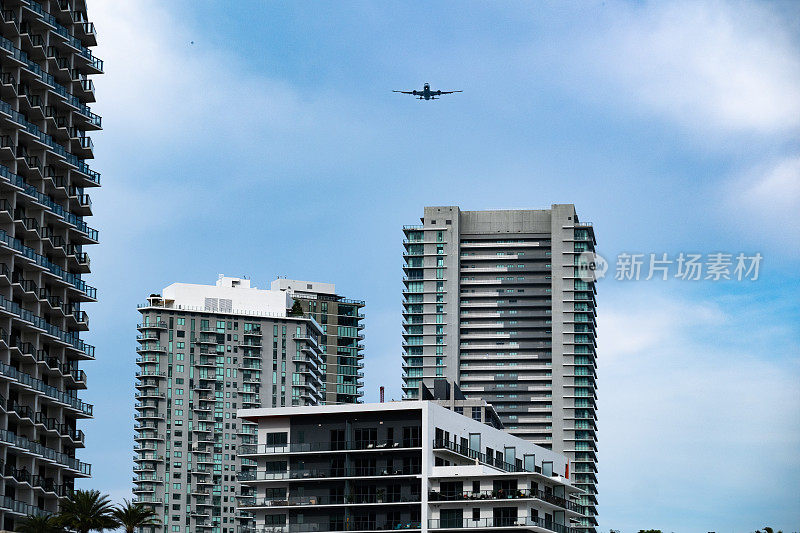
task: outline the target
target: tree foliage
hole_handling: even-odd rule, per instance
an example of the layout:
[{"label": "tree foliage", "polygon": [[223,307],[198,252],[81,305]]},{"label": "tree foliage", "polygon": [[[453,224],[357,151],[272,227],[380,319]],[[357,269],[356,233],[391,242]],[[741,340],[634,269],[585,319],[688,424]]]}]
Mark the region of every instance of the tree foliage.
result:
[{"label": "tree foliage", "polygon": [[16,532],[25,533],[63,533],[64,529],[58,524],[56,517],[50,514],[45,515],[28,515],[15,529]]},{"label": "tree foliage", "polygon": [[302,307],[299,301],[294,299],[294,303],[289,313],[289,316],[303,316],[304,314]]},{"label": "tree foliage", "polygon": [[113,510],[112,514],[119,524],[125,529],[126,533],[133,533],[138,527],[161,525],[156,513],[152,508],[145,505],[124,500],[124,503]]},{"label": "tree foliage", "polygon": [[59,525],[76,531],[80,533],[88,533],[92,531],[100,531],[117,528],[119,524],[113,514],[114,509],[108,495],[104,495],[96,490],[77,490],[72,493],[69,498],[61,503],[61,511],[56,519]]}]

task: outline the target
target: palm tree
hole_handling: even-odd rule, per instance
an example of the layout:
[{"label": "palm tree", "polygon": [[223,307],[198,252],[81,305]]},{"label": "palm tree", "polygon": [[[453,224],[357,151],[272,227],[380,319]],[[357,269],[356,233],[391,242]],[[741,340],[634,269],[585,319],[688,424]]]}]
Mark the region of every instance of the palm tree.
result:
[{"label": "palm tree", "polygon": [[15,531],[22,533],[61,533],[64,531],[58,524],[54,516],[49,514],[43,515],[29,515],[16,527]]},{"label": "palm tree", "polygon": [[114,517],[127,533],[133,533],[137,528],[145,526],[155,526],[160,525],[160,521],[157,517],[156,512],[150,507],[137,503],[133,503],[124,499],[124,504],[114,509],[112,513]]},{"label": "palm tree", "polygon": [[114,509],[108,496],[102,494],[96,490],[76,490],[71,494],[69,499],[63,502],[61,506],[61,511],[58,517],[58,524],[81,533],[88,533],[92,531],[102,531],[106,529],[115,529],[119,524],[112,514]]}]

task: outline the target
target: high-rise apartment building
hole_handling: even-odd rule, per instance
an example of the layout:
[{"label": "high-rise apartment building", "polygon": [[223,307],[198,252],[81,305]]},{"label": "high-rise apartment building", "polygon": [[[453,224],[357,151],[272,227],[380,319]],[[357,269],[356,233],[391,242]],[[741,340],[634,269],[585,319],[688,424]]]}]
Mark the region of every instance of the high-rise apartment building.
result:
[{"label": "high-rise apartment building", "polygon": [[236,513],[235,478],[237,472],[246,472],[255,467],[255,462],[237,455],[240,445],[255,443],[257,424],[236,418],[237,408],[313,406],[323,403],[324,363],[321,339],[324,330],[311,316],[289,316],[292,300],[288,291],[256,289],[247,279],[222,277],[214,285],[172,284],[139,308],[143,322],[139,324],[136,392],[134,492],[137,500],[155,508],[164,524],[150,531],[232,533],[240,527],[247,527],[251,519],[247,512]]},{"label": "high-rise apartment building", "polygon": [[508,432],[569,457],[575,484],[585,491],[580,503],[588,508],[580,526],[594,532],[597,500],[596,334],[595,289],[592,271],[587,269],[596,244],[592,224],[581,223],[573,205],[558,204],[544,210],[462,211],[456,206],[425,207],[421,225],[405,226],[403,313],[403,375],[405,399],[417,398],[420,382],[429,385],[439,376],[456,382],[467,397],[480,397],[494,406]]},{"label": "high-rise apartment building", "polygon": [[364,314],[360,312],[366,303],[362,300],[349,299],[336,294],[335,284],[303,281],[280,278],[272,282],[271,289],[289,292],[293,299],[299,303],[304,312],[313,317],[322,327],[321,345],[323,350],[325,381],[323,388],[325,403],[357,403],[363,395],[363,342]]},{"label": "high-rise apartment building", "polygon": [[79,335],[88,329],[88,317],[81,305],[96,300],[96,290],[82,278],[90,269],[84,246],[98,243],[98,233],[85,222],[92,211],[87,189],[99,185],[100,175],[85,162],[93,157],[93,145],[86,132],[100,129],[101,119],[86,105],[94,100],[94,86],[88,76],[102,73],[102,63],[89,49],[96,44],[94,26],[87,18],[84,0],[5,0],[0,11],[0,472],[0,529],[13,530],[24,516],[57,512],[60,500],[72,490],[76,479],[90,476],[91,466],[76,459],[76,450],[84,447],[84,433],[78,429],[78,420],[92,417],[92,406],[78,398],[78,391],[86,388],[86,376],[79,362],[94,359],[94,347],[83,342]]}]

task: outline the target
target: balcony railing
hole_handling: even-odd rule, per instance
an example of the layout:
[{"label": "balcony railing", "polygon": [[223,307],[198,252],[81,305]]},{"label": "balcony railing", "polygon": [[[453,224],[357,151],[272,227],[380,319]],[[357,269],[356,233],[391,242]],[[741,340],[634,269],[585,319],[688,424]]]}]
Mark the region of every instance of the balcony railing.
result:
[{"label": "balcony railing", "polygon": [[259,455],[280,454],[296,452],[342,451],[380,450],[418,448],[422,445],[420,439],[409,439],[401,441],[339,441],[304,443],[296,443],[281,445],[269,445],[265,444],[251,445],[240,445],[238,449],[239,455],[255,454]]},{"label": "balcony railing", "polygon": [[369,495],[335,496],[313,496],[281,498],[256,499],[251,497],[241,497],[240,500],[239,508],[258,507],[301,506],[330,505],[345,505],[387,503],[418,503],[421,501],[418,495],[410,498],[403,496],[387,494],[382,495],[374,494]]},{"label": "balcony railing", "polygon": [[476,500],[494,500],[517,499],[530,499],[535,498],[572,511],[578,513],[583,514],[584,510],[583,507],[574,502],[568,500],[543,491],[535,491],[526,489],[512,490],[489,490],[473,492],[466,492],[452,493],[432,491],[429,492],[429,502],[442,502]]},{"label": "balcony railing", "polygon": [[90,357],[94,358],[94,347],[83,342],[75,332],[66,332],[54,326],[41,317],[24,308],[19,304],[0,295],[0,307],[9,313],[15,315],[20,319],[46,331],[50,335],[71,346],[75,349],[82,352]]},{"label": "balcony railing", "polygon": [[98,231],[88,226],[81,216],[71,213],[60,205],[59,203],[49,196],[42,193],[37,189],[26,182],[24,178],[11,172],[9,168],[0,164],[0,176],[6,179],[12,184],[22,189],[26,194],[35,198],[37,202],[47,207],[56,215],[62,218],[70,224],[76,227],[79,232],[86,234],[91,240],[97,240],[98,236]]},{"label": "balcony railing", "polygon": [[163,321],[154,322],[142,323],[137,325],[137,329],[167,329],[167,323]]},{"label": "balcony railing", "polygon": [[53,514],[40,508],[14,499],[8,496],[3,496],[0,500],[0,508],[12,511],[18,514],[25,515],[32,515],[36,516]]},{"label": "balcony railing", "polygon": [[92,416],[93,406],[83,402],[76,397],[70,395],[50,385],[46,385],[44,382],[18,370],[4,363],[0,363],[0,373],[14,380],[24,384],[61,403],[66,404],[75,409],[88,416]]},{"label": "balcony railing", "polygon": [[0,430],[0,441],[4,442],[28,451],[33,454],[39,455],[63,465],[84,475],[91,475],[91,465],[81,462],[75,458],[68,455],[46,447],[36,442],[32,442],[25,437],[17,435],[9,431]]},{"label": "balcony railing", "polygon": [[507,528],[523,528],[538,527],[561,533],[577,533],[576,529],[541,518],[525,517],[514,518],[510,517],[500,517],[496,518],[483,518],[476,520],[471,518],[433,519],[428,519],[428,529],[471,529],[475,528],[484,529]]},{"label": "balcony railing", "polygon": [[241,472],[237,475],[237,479],[241,481],[264,481],[290,479],[290,480],[353,477],[401,476],[417,475],[421,473],[421,468],[417,466],[405,466],[399,469],[383,469],[375,467],[351,468],[306,469],[283,471],[278,472],[256,471]]},{"label": "balcony railing", "polygon": [[4,477],[12,477],[18,482],[27,483],[34,487],[40,488],[46,492],[56,493],[60,496],[68,496],[68,486],[56,484],[54,478],[31,474],[25,467],[21,468],[17,468],[0,460],[0,471]]},{"label": "balcony railing", "polygon": [[[496,459],[478,451],[470,449],[468,446],[462,446],[454,441],[438,440],[434,440],[433,445],[434,450],[439,449],[445,449],[474,460],[478,460],[480,463],[509,472],[529,472],[525,468]],[[535,467],[535,473],[541,473],[541,467]]]},{"label": "balcony railing", "polygon": [[347,522],[311,523],[254,527],[241,527],[237,529],[237,533],[295,533],[320,532],[369,531],[384,531],[417,530],[421,529],[421,523],[417,521],[415,522],[410,521],[380,522],[373,520],[352,520]]}]

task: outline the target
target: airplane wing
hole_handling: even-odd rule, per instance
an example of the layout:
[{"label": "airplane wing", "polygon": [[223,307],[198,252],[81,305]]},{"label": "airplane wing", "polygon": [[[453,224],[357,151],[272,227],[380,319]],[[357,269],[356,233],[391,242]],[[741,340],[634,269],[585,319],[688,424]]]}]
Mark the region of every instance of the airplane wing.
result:
[{"label": "airplane wing", "polygon": [[414,91],[403,91],[393,90],[392,92],[407,94],[413,94],[416,92]]},{"label": "airplane wing", "polygon": [[438,93],[443,94],[450,94],[463,92],[463,90],[456,90],[454,91],[437,91]]}]

